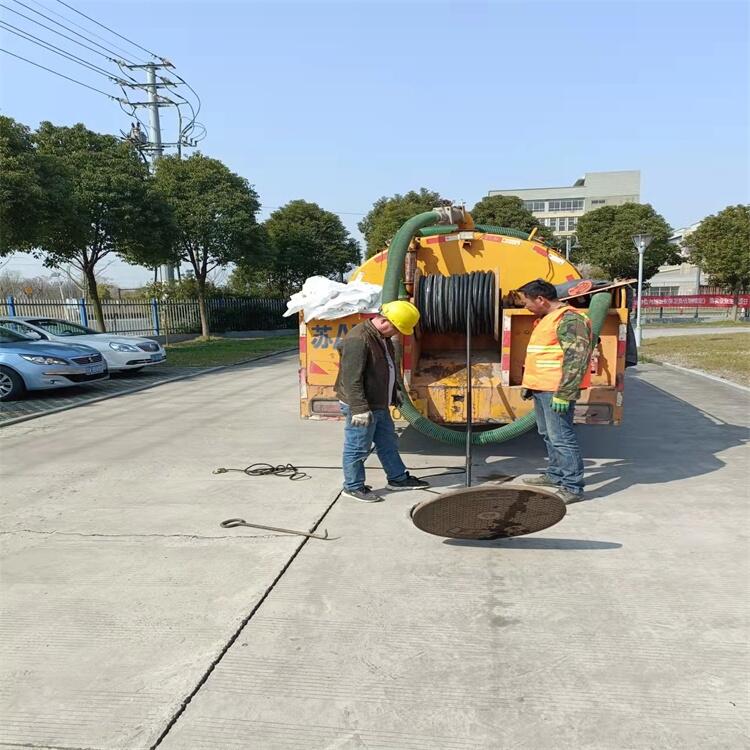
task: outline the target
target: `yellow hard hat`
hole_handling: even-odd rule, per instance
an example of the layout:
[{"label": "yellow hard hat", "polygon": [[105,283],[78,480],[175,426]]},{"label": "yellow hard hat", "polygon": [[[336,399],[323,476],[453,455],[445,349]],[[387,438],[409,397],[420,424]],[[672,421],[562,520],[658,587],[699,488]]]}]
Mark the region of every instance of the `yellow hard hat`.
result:
[{"label": "yellow hard hat", "polygon": [[414,328],[420,317],[420,311],[410,302],[402,300],[397,300],[383,304],[380,311],[383,316],[392,323],[401,334],[406,335],[412,335]]}]

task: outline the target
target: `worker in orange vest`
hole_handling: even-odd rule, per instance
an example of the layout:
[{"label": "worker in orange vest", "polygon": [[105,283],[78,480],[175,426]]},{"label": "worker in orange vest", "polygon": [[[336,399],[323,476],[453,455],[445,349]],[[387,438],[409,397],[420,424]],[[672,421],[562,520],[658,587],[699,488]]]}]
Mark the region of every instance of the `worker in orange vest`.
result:
[{"label": "worker in orange vest", "polygon": [[525,308],[538,316],[528,344],[522,382],[524,399],[533,398],[538,429],[545,442],[548,456],[547,473],[524,481],[528,484],[558,487],[560,496],[567,504],[584,500],[584,467],[573,423],[575,401],[580,397],[580,391],[590,386],[590,363],[593,339],[590,320],[584,313],[558,300],[555,287],[545,280],[537,279],[519,288]]}]

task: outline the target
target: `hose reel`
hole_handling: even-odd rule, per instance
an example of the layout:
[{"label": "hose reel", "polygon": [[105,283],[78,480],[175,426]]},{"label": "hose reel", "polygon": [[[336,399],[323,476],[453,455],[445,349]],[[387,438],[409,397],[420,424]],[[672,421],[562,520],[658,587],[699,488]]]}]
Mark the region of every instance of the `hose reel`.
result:
[{"label": "hose reel", "polygon": [[485,334],[492,334],[495,328],[495,302],[497,291],[497,283],[495,273],[491,271],[446,276],[433,274],[420,277],[415,292],[415,303],[421,314],[420,326],[423,333],[467,333],[467,313],[471,299],[473,314],[471,318],[471,331],[472,335]]}]

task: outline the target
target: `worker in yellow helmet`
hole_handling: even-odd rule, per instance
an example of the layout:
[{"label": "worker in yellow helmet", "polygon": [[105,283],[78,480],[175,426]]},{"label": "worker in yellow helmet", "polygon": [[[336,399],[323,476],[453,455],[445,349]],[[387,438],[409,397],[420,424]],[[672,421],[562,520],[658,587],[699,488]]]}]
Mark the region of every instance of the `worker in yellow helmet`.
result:
[{"label": "worker in yellow helmet", "polygon": [[406,336],[412,335],[415,326],[419,319],[419,310],[410,302],[398,300],[383,304],[378,314],[353,328],[344,338],[339,346],[340,366],[335,388],[345,420],[343,459],[344,484],[342,496],[362,502],[378,502],[384,499],[365,483],[365,463],[373,444],[386,474],[388,490],[400,490],[422,489],[429,486],[426,482],[410,475],[400,457],[395,429],[389,410],[390,406],[400,403],[393,344],[390,339],[397,333]]}]

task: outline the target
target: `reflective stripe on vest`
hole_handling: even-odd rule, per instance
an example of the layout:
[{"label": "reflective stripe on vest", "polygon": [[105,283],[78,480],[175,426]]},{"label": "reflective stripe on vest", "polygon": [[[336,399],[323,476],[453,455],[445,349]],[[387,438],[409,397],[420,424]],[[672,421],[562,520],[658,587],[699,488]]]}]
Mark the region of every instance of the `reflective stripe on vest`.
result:
[{"label": "reflective stripe on vest", "polygon": [[[591,322],[586,314],[570,306],[563,306],[536,321],[527,348],[522,386],[534,390],[549,392],[555,392],[559,387],[562,377],[564,352],[557,335],[557,328],[564,314],[571,312],[581,316],[585,320],[591,336]],[[590,387],[591,375],[588,365],[579,388],[584,389]]]}]

